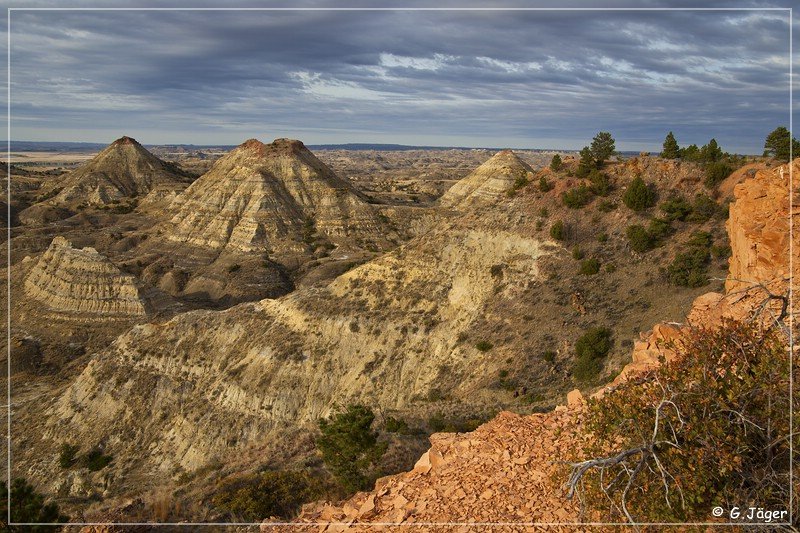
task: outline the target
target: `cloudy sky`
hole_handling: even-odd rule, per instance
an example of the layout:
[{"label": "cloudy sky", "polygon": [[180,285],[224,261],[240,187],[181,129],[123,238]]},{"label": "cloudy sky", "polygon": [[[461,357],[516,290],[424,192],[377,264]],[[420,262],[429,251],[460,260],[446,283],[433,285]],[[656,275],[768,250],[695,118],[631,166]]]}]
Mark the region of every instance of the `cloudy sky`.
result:
[{"label": "cloudy sky", "polygon": [[[248,138],[296,137],[310,144],[356,142],[531,148],[581,148],[599,130],[612,131],[621,150],[657,149],[670,129],[682,145],[715,137],[727,151],[760,153],[766,133],[789,120],[789,19],[786,11],[152,11],[13,11],[11,15],[11,93],[12,139],[108,142],[125,133],[147,143],[236,144]],[[145,6],[149,4],[104,2],[104,6]]]}]

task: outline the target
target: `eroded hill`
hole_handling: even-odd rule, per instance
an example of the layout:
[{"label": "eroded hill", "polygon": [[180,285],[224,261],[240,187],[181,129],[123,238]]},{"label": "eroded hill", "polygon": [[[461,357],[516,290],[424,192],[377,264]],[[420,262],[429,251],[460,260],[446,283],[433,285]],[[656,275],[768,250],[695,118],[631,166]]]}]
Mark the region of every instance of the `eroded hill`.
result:
[{"label": "eroded hill", "polygon": [[[308,439],[318,418],[345,404],[360,401],[423,425],[432,415],[454,420],[486,417],[506,407],[522,412],[549,407],[576,385],[588,390],[611,378],[624,365],[637,334],[659,320],[681,320],[695,297],[709,288],[677,286],[668,275],[670,264],[688,247],[705,245],[704,276],[724,278],[725,237],[721,207],[724,199],[694,198],[704,190],[698,166],[644,157],[613,163],[605,168],[610,183],[577,207],[565,205],[564,194],[586,184],[565,172],[531,171],[509,154],[500,154],[525,173],[483,177],[494,185],[482,201],[452,210],[436,210],[422,233],[404,244],[321,285],[300,288],[283,297],[238,305],[222,311],[199,310],[182,313],[169,320],[136,325],[94,356],[62,394],[40,401],[41,411],[20,414],[17,428],[43,417],[47,428],[34,453],[23,438],[16,454],[27,475],[51,492],[85,498],[97,493],[121,497],[143,483],[209,484],[213,466],[224,462],[227,472],[252,468],[242,462],[277,443],[297,443],[290,454],[309,457]],[[635,252],[628,236],[628,227],[666,216],[655,206],[636,212],[623,205],[625,191],[636,176],[643,177],[663,199],[681,193],[697,216],[673,219],[650,250]],[[574,347],[578,338],[594,326],[611,328],[614,345],[595,376],[576,379]],[[101,447],[116,458],[101,474],[69,472],[69,484],[57,462],[57,449],[68,440]],[[138,247],[158,249],[169,233],[156,234]],[[235,174],[241,176],[238,164],[219,160]],[[690,244],[699,230],[706,233],[699,244]],[[722,250],[715,260],[710,250],[713,245]],[[263,181],[270,179],[266,172],[254,176]]]}]

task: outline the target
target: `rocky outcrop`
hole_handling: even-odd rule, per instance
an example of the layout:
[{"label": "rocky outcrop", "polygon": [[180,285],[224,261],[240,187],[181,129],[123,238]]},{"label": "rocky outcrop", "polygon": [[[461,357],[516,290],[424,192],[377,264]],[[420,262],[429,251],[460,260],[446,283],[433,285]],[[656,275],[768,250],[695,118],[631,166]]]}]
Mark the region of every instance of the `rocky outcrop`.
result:
[{"label": "rocky outcrop", "polygon": [[299,140],[279,139],[268,145],[252,138],[217,161],[212,168],[175,199],[171,208],[175,213],[166,232],[170,241],[219,250],[226,249],[246,252],[262,250],[282,251],[303,250],[319,231],[329,238],[348,237],[352,239],[379,240],[381,228],[378,218],[362,196],[348,183],[337,176],[311,153]]},{"label": "rocky outcrop", "polygon": [[[725,286],[728,292],[777,279],[788,280],[789,275],[790,203],[789,199],[790,171],[789,164],[772,169],[757,171],[754,177],[737,185],[734,190],[735,201],[731,206],[727,227],[731,243],[730,274]],[[792,173],[796,176],[800,175],[800,158],[792,162]],[[800,212],[796,198],[792,218]]]},{"label": "rocky outcrop", "polygon": [[65,205],[74,206],[79,204],[104,205],[130,198],[139,198],[157,190],[179,190],[185,187],[191,179],[176,167],[157,158],[131,137],[120,137],[86,164],[71,172],[51,191],[42,191],[54,195],[52,199],[44,202],[49,205]]},{"label": "rocky outcrop", "polygon": [[24,281],[24,289],[26,296],[38,302],[48,310],[65,318],[91,316],[97,318],[136,317],[146,315],[146,306],[134,277],[123,273],[105,257],[92,248],[74,249],[70,242],[62,237],[55,237],[50,246],[41,256],[31,269]]},{"label": "rocky outcrop", "polygon": [[474,432],[463,434],[435,434],[430,437],[432,447],[420,459],[412,471],[378,480],[374,491],[359,493],[339,505],[323,502],[307,505],[294,526],[277,526],[267,521],[262,524],[261,531],[340,531],[345,523],[348,531],[371,531],[378,523],[422,527],[427,531],[454,531],[452,523],[569,523],[579,520],[580,503],[563,498],[563,488],[556,475],[561,461],[574,460],[574,452],[582,447],[585,438],[583,429],[584,405],[578,402],[549,413],[523,416],[504,411]]},{"label": "rocky outcrop", "polygon": [[524,183],[532,177],[534,173],[531,167],[510,150],[503,150],[481,165],[474,171],[451,187],[441,198],[440,203],[444,208],[463,209],[473,206],[485,205],[504,195],[514,187],[516,183]]}]

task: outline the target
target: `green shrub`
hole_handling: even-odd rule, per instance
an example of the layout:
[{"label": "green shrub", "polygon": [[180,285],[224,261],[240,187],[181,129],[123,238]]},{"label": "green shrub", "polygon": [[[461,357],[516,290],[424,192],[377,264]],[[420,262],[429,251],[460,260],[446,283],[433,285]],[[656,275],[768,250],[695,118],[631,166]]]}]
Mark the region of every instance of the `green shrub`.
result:
[{"label": "green shrub", "polygon": [[541,357],[543,360],[549,363],[553,363],[555,360],[556,356],[556,352],[551,350],[547,350],[547,351],[542,352]]},{"label": "green shrub", "polygon": [[725,244],[723,245],[715,245],[711,247],[711,253],[714,258],[718,259],[722,259],[727,258],[731,256],[732,252],[730,245]]},{"label": "green shrub", "polygon": [[623,195],[623,202],[626,206],[635,211],[642,211],[655,205],[656,199],[656,194],[652,187],[645,183],[641,177],[637,176],[630,184]]},{"label": "green shrub", "polygon": [[318,477],[303,471],[280,470],[233,477],[222,482],[212,498],[213,505],[222,511],[244,520],[259,521],[272,516],[288,519],[293,518],[303,504],[319,499],[326,491],[326,486]]},{"label": "green shrub", "polygon": [[685,221],[689,215],[691,215],[693,210],[692,205],[682,196],[678,194],[672,195],[665,201],[660,204],[660,208],[665,214],[667,219],[672,221],[676,220]]},{"label": "green shrub", "polygon": [[486,352],[492,349],[494,345],[490,342],[483,340],[485,341],[479,341],[475,346],[476,349],[482,352]]},{"label": "green shrub", "polygon": [[79,447],[75,445],[71,445],[67,443],[63,443],[60,449],[59,456],[59,464],[63,469],[67,469],[74,465],[76,461],[76,455],[79,450]]},{"label": "green shrub", "polygon": [[428,418],[427,424],[430,430],[434,432],[442,432],[445,428],[447,424],[446,421],[441,413],[436,413]]},{"label": "green shrub", "polygon": [[600,212],[607,213],[612,211],[617,208],[617,204],[610,200],[604,199],[598,203],[597,207]]},{"label": "green shrub", "polygon": [[538,216],[542,218],[546,218],[549,216],[549,212],[547,208],[545,207],[541,207],[538,212]]},{"label": "green shrub", "polygon": [[5,496],[9,493],[6,481],[0,481],[0,492],[4,495],[0,500],[0,527],[5,531],[51,532],[56,530],[53,526],[43,525],[20,526],[11,528],[5,524],[10,511],[11,521],[15,523],[46,524],[65,523],[69,521],[69,517],[61,514],[58,506],[55,502],[46,503],[45,497],[35,491],[33,487],[25,479],[18,478],[11,481],[10,500]]},{"label": "green shrub", "polygon": [[406,434],[410,433],[410,428],[405,420],[396,418],[391,416],[387,416],[385,421],[384,426],[385,431],[392,433]]},{"label": "green shrub", "polygon": [[596,236],[598,242],[603,243],[607,242],[609,238],[607,233],[601,233]]},{"label": "green shrub", "polygon": [[589,258],[581,262],[581,263],[579,272],[584,275],[593,275],[598,273],[600,269],[600,264],[598,260],[594,258]]},{"label": "green shrub", "polygon": [[304,243],[309,244],[313,243],[315,237],[316,231],[315,222],[313,218],[307,218],[304,222],[302,230],[302,238]]},{"label": "green shrub", "polygon": [[676,355],[669,361],[633,380],[628,380],[590,405],[586,429],[593,436],[581,451],[579,459],[621,458],[591,469],[575,482],[583,491],[578,496],[590,511],[600,511],[600,520],[613,522],[628,521],[623,505],[635,522],[690,522],[707,520],[709,508],[742,501],[753,502],[766,509],[787,509],[791,487],[785,482],[792,467],[791,406],[788,343],[779,328],[761,329],[755,321],[749,323],[726,321],[719,326],[688,331],[675,346]]},{"label": "green shrub", "polygon": [[590,182],[590,188],[593,193],[598,196],[607,196],[612,190],[612,185],[610,179],[607,174],[604,173],[597,170],[594,170],[589,173],[588,178]]},{"label": "green shrub", "polygon": [[588,176],[591,171],[597,168],[595,160],[589,147],[585,146],[579,153],[580,157],[577,169],[575,173],[577,177],[584,178]]},{"label": "green shrub", "polygon": [[708,250],[713,243],[713,239],[712,235],[708,232],[700,231],[696,231],[688,238],[687,245],[691,247],[699,247]]},{"label": "green shrub", "polygon": [[615,264],[611,263],[605,265],[605,268],[604,268],[607,273],[611,273],[616,272],[617,268]]},{"label": "green shrub", "polygon": [[580,247],[576,246],[573,248],[572,255],[573,259],[578,260],[580,260],[584,258],[585,254],[583,250]]},{"label": "green shrub", "polygon": [[707,194],[700,193],[695,196],[692,208],[692,213],[687,218],[688,221],[699,223],[706,222],[718,214],[720,210],[720,206],[711,198]]},{"label": "green shrub", "polygon": [[662,240],[671,234],[673,230],[668,220],[658,218],[654,218],[650,220],[647,230],[640,224],[633,224],[626,229],[626,235],[633,250],[640,253],[644,253],[662,245]]},{"label": "green shrub", "polygon": [[679,148],[679,154],[682,159],[686,161],[700,161],[700,149],[696,144],[692,144],[684,148]]},{"label": "green shrub", "polygon": [[713,241],[711,235],[705,232],[695,232],[688,241],[684,251],[677,253],[671,264],[667,267],[666,271],[669,282],[677,286],[694,287],[699,287],[708,283],[707,268],[710,261],[710,248]]},{"label": "green shrub", "polygon": [[613,333],[609,328],[603,327],[592,327],[577,340],[575,347],[576,353],[579,358],[599,359],[605,357],[611,349],[613,345]]},{"label": "green shrub", "polygon": [[710,189],[715,187],[729,176],[733,172],[730,166],[723,162],[716,162],[708,163],[705,168],[705,179],[704,184]]},{"label": "green shrub", "polygon": [[642,225],[636,224],[632,224],[626,230],[626,235],[633,250],[637,252],[642,253],[652,250],[655,246],[655,241],[646,229]]},{"label": "green shrub", "polygon": [[539,188],[542,193],[548,192],[554,188],[554,185],[547,181],[547,179],[543,176],[541,176],[539,180]]},{"label": "green shrub", "polygon": [[584,184],[583,184],[562,193],[562,202],[568,207],[575,209],[581,208],[588,204],[591,200],[593,195],[591,189]]},{"label": "green shrub", "polygon": [[80,466],[88,469],[91,471],[98,471],[104,468],[113,461],[113,456],[104,454],[100,447],[95,447],[81,457],[79,461]]},{"label": "green shrub", "polygon": [[613,335],[610,329],[603,327],[592,327],[582,336],[576,341],[575,350],[577,356],[573,368],[573,374],[576,379],[580,381],[587,381],[592,379],[598,375],[602,368],[602,361],[611,349],[613,345]]},{"label": "green shrub", "polygon": [[566,237],[566,230],[563,221],[559,220],[552,224],[550,231],[550,235],[554,240],[563,241]]},{"label": "green shrub", "polygon": [[321,419],[318,424],[321,434],[316,440],[316,444],[328,469],[348,491],[366,490],[372,481],[369,471],[383,455],[387,447],[386,443],[378,443],[378,434],[370,429],[375,417],[372,410],[362,405],[351,405],[346,410],[327,419]]},{"label": "green shrub", "polygon": [[656,243],[659,244],[661,240],[672,234],[674,230],[671,226],[670,221],[666,219],[654,218],[650,220],[648,227],[648,232]]},{"label": "green shrub", "polygon": [[528,185],[529,182],[526,176],[520,174],[515,180],[511,188],[507,192],[507,196],[515,196],[517,192],[522,188]]},{"label": "green shrub", "polygon": [[555,154],[551,160],[550,167],[550,168],[553,172],[557,172],[561,170],[563,167],[563,163],[561,158],[559,154]]},{"label": "green shrub", "polygon": [[535,227],[536,231],[541,231],[543,228],[543,224],[545,223],[541,220],[537,220],[535,224]]},{"label": "green shrub", "polygon": [[576,379],[580,381],[588,381],[598,376],[602,370],[602,363],[599,359],[583,358],[577,358],[573,367],[573,374]]}]

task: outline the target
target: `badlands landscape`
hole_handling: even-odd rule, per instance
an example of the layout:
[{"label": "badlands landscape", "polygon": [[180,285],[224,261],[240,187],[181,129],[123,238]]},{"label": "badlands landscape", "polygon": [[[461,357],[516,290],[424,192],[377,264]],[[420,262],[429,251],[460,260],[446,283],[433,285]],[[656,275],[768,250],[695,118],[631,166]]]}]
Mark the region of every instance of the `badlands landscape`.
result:
[{"label": "badlands landscape", "polygon": [[[699,150],[632,155],[615,155],[602,131],[584,152],[463,149],[309,149],[299,139],[247,140],[234,148],[184,151],[143,145],[124,135],[90,157],[46,168],[17,161],[8,167],[9,247],[10,316],[11,475],[40,496],[41,510],[30,521],[261,523],[264,531],[295,520],[301,529],[373,529],[372,523],[563,523],[710,519],[707,506],[735,494],[770,495],[772,504],[781,500],[788,473],[787,439],[769,442],[770,466],[736,482],[703,469],[733,459],[702,455],[697,480],[658,442],[645,449],[627,440],[663,417],[679,451],[719,438],[688,432],[689,407],[712,389],[679,389],[700,360],[721,378],[744,371],[756,381],[749,390],[725,387],[731,440],[711,446],[722,453],[729,444],[753,454],[767,431],[773,439],[785,434],[783,418],[765,430],[761,418],[761,358],[786,362],[789,269],[790,171],[800,168],[773,156],[745,157],[723,153],[714,140]],[[786,366],[770,367],[771,409],[786,405]],[[601,472],[631,481],[637,489],[608,485],[606,502],[590,489]],[[648,402],[655,382],[666,395],[655,408]],[[640,496],[649,490],[667,503],[655,508]],[[645,418],[610,419],[628,407]],[[581,463],[624,453],[617,462]],[[711,428],[721,421],[698,419],[695,425]],[[645,466],[658,480],[634,475]]]}]

